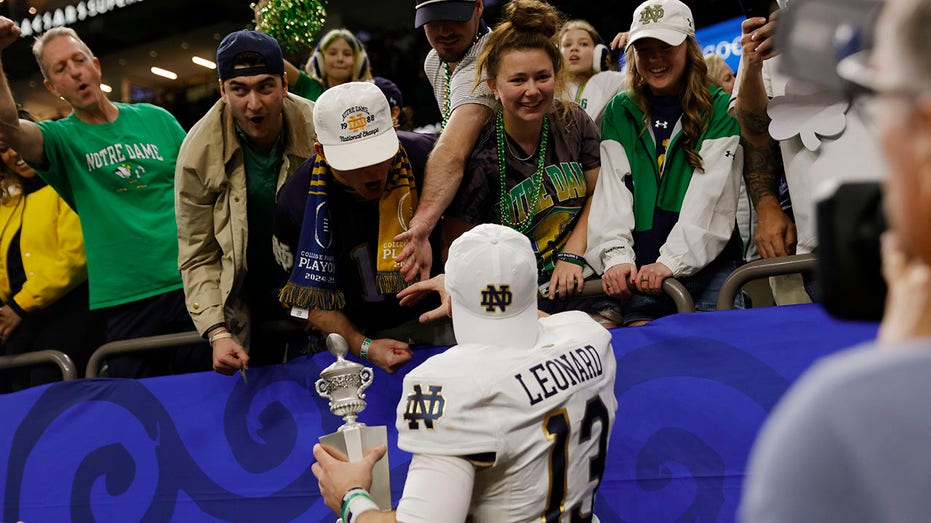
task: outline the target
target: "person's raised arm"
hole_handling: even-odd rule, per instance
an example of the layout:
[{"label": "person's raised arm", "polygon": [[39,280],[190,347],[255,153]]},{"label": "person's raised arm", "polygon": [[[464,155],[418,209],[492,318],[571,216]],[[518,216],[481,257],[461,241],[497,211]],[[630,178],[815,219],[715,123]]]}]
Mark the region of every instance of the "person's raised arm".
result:
[{"label": "person's raised arm", "polygon": [[398,235],[394,240],[408,242],[396,260],[403,264],[401,271],[407,281],[428,278],[433,261],[429,237],[443,213],[452,201],[463,178],[466,163],[482,128],[491,116],[492,110],[482,104],[465,104],[455,109],[428,159],[421,199],[407,231]]},{"label": "person's raised arm", "polygon": [[[0,59],[0,140],[15,149],[23,159],[34,165],[42,166],[46,165],[46,158],[44,153],[43,138],[40,128],[34,123],[20,118]],[[0,53],[20,38],[21,31],[9,18],[0,17]]]},{"label": "person's raised arm", "polygon": [[296,66],[289,61],[284,59],[284,70],[286,74],[287,81],[289,88],[293,89],[297,84],[300,77],[300,71],[297,66]]},{"label": "person's raised arm", "polygon": [[762,70],[764,60],[772,55],[772,43],[775,23],[775,16],[771,22],[761,17],[743,21],[741,42],[744,47],[741,66],[739,85],[735,102],[735,116],[740,126],[744,156],[744,167],[743,174],[748,193],[757,212],[759,225],[754,238],[758,250],[763,258],[782,256],[794,253],[796,238],[795,226],[782,209],[779,200],[779,181],[783,171],[778,143],[770,136],[768,129],[770,121],[767,111],[769,100],[765,87]]},{"label": "person's raised arm", "polygon": [[356,356],[362,358],[361,354],[363,345],[368,340],[366,348],[367,353],[363,359],[367,359],[386,372],[393,373],[409,361],[412,357],[412,351],[407,343],[397,340],[385,338],[370,340],[353,324],[346,315],[339,311],[311,309],[308,313],[308,325],[326,335],[334,332],[340,334],[347,341],[351,353]]}]

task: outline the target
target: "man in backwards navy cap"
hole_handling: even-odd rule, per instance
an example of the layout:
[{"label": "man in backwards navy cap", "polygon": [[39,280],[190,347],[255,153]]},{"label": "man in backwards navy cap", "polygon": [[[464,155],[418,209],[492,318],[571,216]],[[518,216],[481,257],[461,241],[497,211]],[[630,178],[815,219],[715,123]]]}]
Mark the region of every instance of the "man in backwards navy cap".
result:
[{"label": "man in backwards navy cap", "polygon": [[466,162],[485,123],[499,106],[483,78],[476,83],[476,59],[486,43],[489,31],[482,18],[483,0],[415,0],[415,27],[423,27],[432,48],[425,60],[424,70],[433,87],[442,118],[443,131],[428,162],[421,201],[408,231],[398,236],[397,240],[409,242],[397,260],[404,263],[403,273],[408,281],[428,277],[433,259],[428,238],[457,191],[463,177]]},{"label": "man in backwards navy cap", "polygon": [[184,284],[187,308],[199,332],[208,338],[213,349],[213,369],[226,375],[245,368],[250,360],[248,350],[250,337],[256,339],[260,351],[251,353],[253,364],[282,362],[288,344],[307,343],[296,322],[295,335],[261,331],[261,326],[273,321],[289,321],[287,313],[278,303],[277,292],[287,279],[275,258],[280,252],[273,242],[273,220],[277,190],[314,151],[313,103],[289,93],[282,52],[275,39],[261,32],[244,30],[228,34],[218,46],[217,59],[221,98],[191,130],[180,149],[175,176],[180,270]]}]

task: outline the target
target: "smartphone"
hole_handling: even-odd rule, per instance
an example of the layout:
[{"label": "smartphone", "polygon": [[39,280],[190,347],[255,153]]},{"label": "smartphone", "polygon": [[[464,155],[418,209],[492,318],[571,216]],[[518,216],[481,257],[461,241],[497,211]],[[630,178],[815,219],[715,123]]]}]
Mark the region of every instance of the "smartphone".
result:
[{"label": "smartphone", "polygon": [[746,18],[763,17],[768,18],[770,14],[778,8],[778,4],[772,0],[738,0],[742,10]]}]

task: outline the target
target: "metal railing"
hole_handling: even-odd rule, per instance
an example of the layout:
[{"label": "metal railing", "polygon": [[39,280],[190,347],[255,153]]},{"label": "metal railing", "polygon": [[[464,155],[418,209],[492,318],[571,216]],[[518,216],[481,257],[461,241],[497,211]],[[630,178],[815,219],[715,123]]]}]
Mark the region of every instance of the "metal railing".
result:
[{"label": "metal railing", "polygon": [[60,369],[63,381],[74,380],[78,378],[76,367],[71,358],[66,354],[60,351],[54,350],[38,350],[40,351],[29,352],[21,354],[0,356],[0,370],[34,366],[46,364],[54,364]]},{"label": "metal railing", "polygon": [[[195,331],[190,331],[162,335],[134,338],[106,343],[98,348],[90,357],[86,371],[86,377],[91,378],[99,377],[101,368],[106,360],[116,355],[196,344],[201,343],[207,344],[207,340]],[[285,333],[304,333],[299,325],[289,320],[277,320],[257,324],[253,331],[260,328],[263,332]]]},{"label": "metal railing", "polygon": [[[666,278],[663,283],[663,292],[670,297],[676,306],[678,312],[695,312],[695,308],[693,298],[681,282],[674,278]],[[601,279],[585,281],[582,294],[586,296],[604,295]]]},{"label": "metal railing", "polygon": [[196,344],[198,342],[206,344],[207,340],[195,331],[194,331],[128,339],[106,343],[94,351],[89,360],[85,374],[87,378],[95,378],[99,376],[100,369],[105,361],[115,355],[172,347]]},{"label": "metal railing", "polygon": [[[102,366],[109,359],[117,355],[202,343],[208,343],[197,331],[190,331],[154,336],[134,338],[106,343],[94,351],[89,360],[85,374],[87,378],[94,378],[99,377]],[[682,284],[674,278],[667,278],[663,284],[663,290],[673,300],[678,312],[695,312],[694,302],[691,296]],[[302,330],[292,322],[283,320],[270,322],[263,324],[263,330],[277,332],[298,332]],[[586,282],[582,294],[588,296],[603,294],[600,279]]]},{"label": "metal railing", "polygon": [[719,292],[716,306],[717,310],[728,310],[733,309],[733,303],[736,295],[747,282],[760,278],[805,272],[813,272],[817,265],[817,257],[813,254],[800,254],[774,258],[757,260],[747,263],[733,271],[723,283]]}]

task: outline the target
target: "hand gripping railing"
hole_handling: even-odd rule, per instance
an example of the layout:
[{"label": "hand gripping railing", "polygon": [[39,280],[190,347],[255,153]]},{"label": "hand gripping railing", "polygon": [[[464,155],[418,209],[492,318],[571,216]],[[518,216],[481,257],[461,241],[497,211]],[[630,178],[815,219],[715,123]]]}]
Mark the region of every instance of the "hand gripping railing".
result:
[{"label": "hand gripping railing", "polygon": [[[676,306],[678,312],[695,312],[694,302],[690,294],[682,284],[676,279],[671,277],[665,279],[663,283],[663,292],[670,297]],[[604,295],[601,279],[585,281],[582,294],[586,296]]]},{"label": "hand gripping railing", "polygon": [[70,357],[66,354],[60,351],[54,350],[38,350],[40,351],[29,352],[21,354],[0,356],[0,369],[9,369],[40,365],[49,363],[57,365],[61,371],[63,381],[76,380],[78,376],[75,365]]},{"label": "hand gripping railing", "polygon": [[816,270],[817,260],[815,254],[799,254],[773,258],[756,260],[745,264],[732,272],[726,279],[722,285],[719,292],[716,306],[717,310],[728,310],[733,308],[733,303],[736,295],[747,282],[761,278],[803,272],[810,272]]}]

